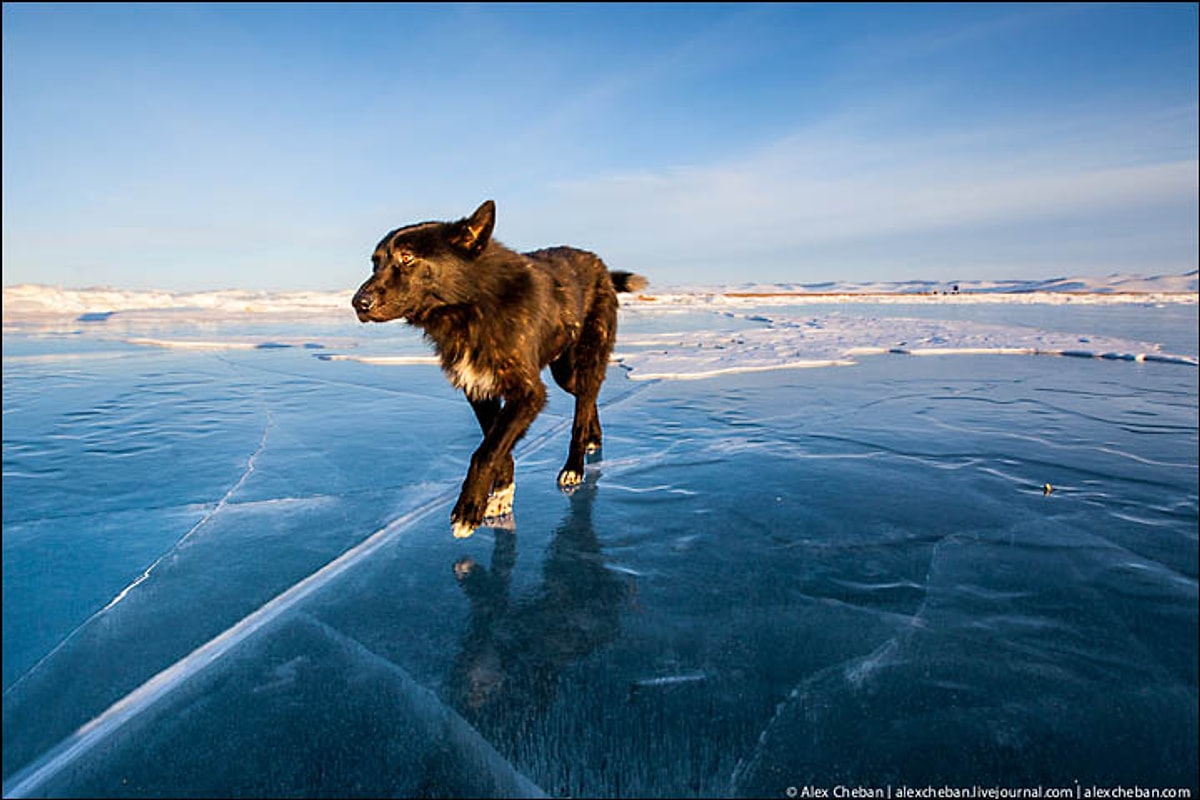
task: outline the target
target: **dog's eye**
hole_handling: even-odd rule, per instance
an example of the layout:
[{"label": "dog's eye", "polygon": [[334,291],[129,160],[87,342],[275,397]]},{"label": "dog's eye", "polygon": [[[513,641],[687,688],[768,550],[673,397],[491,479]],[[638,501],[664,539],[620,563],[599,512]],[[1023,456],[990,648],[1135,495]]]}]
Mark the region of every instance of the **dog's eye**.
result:
[{"label": "dog's eye", "polygon": [[400,262],[405,266],[410,266],[415,262],[415,258],[410,252],[402,251],[399,255]]}]

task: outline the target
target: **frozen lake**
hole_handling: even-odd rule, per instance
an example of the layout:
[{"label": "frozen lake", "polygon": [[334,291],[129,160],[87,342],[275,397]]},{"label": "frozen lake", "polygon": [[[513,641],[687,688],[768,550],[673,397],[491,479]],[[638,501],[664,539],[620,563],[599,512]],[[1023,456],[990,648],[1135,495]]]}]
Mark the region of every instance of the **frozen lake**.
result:
[{"label": "frozen lake", "polygon": [[465,542],[451,538],[448,513],[479,435],[473,415],[405,325],[359,326],[350,315],[223,315],[153,311],[5,320],[3,371],[3,765],[5,795],[144,796],[786,796],[790,787],[1149,787],[1197,789],[1198,422],[1197,305],[779,305],[765,299],[729,306],[635,304],[623,311],[617,356],[600,399],[606,445],[582,489],[567,497],[554,486],[569,437],[570,399],[552,385],[549,405],[518,449],[514,531],[482,529]]}]

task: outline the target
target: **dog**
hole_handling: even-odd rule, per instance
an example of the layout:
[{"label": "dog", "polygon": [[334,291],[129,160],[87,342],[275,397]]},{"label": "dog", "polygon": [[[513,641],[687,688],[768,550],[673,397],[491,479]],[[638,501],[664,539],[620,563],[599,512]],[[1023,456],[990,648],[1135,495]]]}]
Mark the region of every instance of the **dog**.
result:
[{"label": "dog", "polygon": [[465,539],[486,522],[511,513],[514,490],[513,448],[546,404],[547,394],[539,373],[548,365],[556,383],[576,399],[568,457],[556,480],[560,488],[568,493],[583,481],[585,456],[599,451],[603,440],[596,402],[616,337],[618,292],[636,291],[646,285],[645,277],[622,271],[610,271],[596,254],[564,245],[519,254],[492,238],[495,221],[495,203],[487,199],[471,216],[452,222],[422,222],[390,231],[377,245],[372,256],[372,274],[353,296],[352,305],[361,323],[401,320],[420,329],[432,344],[450,382],[465,393],[485,437],[473,455],[451,518],[453,536]]}]

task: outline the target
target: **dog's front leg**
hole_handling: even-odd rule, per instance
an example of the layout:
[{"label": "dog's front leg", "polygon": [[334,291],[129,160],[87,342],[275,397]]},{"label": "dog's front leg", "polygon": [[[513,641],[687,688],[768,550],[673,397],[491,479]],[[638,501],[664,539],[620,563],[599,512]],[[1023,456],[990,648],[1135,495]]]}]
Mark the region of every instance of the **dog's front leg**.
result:
[{"label": "dog's front leg", "polygon": [[495,417],[481,444],[472,456],[470,466],[451,517],[453,535],[457,538],[467,538],[482,524],[487,507],[488,496],[498,476],[511,462],[512,448],[523,435],[546,403],[546,390],[540,379],[529,383],[524,391],[507,395],[503,406]]},{"label": "dog's front leg", "polygon": [[[489,525],[498,524],[505,528],[512,525],[511,516],[515,489],[514,482],[514,465],[511,453],[500,465],[495,474],[490,492],[484,520]],[[469,399],[471,405],[485,437],[493,427],[502,407],[499,397],[498,398]]]}]

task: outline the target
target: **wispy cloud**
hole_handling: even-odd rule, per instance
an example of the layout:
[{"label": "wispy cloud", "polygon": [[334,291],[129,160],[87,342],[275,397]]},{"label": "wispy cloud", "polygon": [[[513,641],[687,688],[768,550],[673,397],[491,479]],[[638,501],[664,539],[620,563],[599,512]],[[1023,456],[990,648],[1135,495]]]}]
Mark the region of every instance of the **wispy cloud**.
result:
[{"label": "wispy cloud", "polygon": [[[1134,217],[1146,211],[1196,206],[1198,165],[1195,157],[1150,159],[1141,137],[1118,120],[1075,119],[1031,122],[1002,129],[962,130],[917,137],[865,138],[835,122],[815,127],[728,162],[563,181],[553,187],[555,207],[566,208],[593,240],[619,240],[629,255],[704,263],[787,249],[795,253],[801,267],[805,247],[864,243],[883,237],[956,235],[978,229],[981,256],[990,245],[984,232],[1019,223],[1071,222],[1072,229],[1086,236],[1087,222],[1109,226],[1114,215]],[[1047,237],[1047,253],[1068,246],[1058,237]],[[1094,135],[1098,125],[1106,131],[1102,138]]]}]

